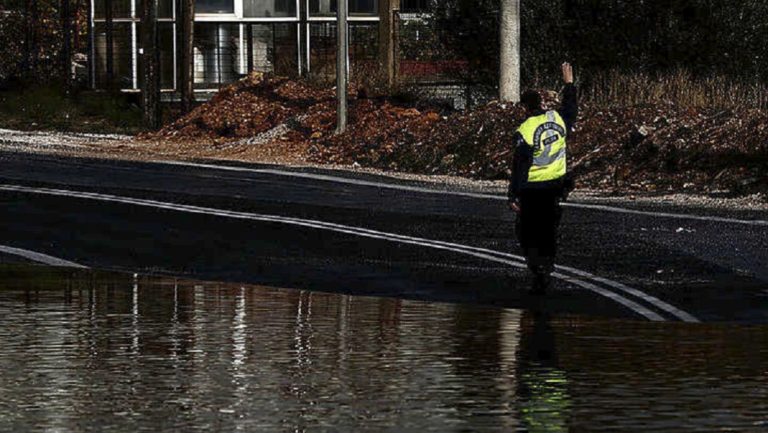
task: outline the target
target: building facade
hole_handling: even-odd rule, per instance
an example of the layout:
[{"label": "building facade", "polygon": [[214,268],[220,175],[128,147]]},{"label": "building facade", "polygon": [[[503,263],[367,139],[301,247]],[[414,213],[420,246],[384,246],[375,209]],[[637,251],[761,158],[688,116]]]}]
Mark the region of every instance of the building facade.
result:
[{"label": "building facade", "polygon": [[[235,81],[251,71],[271,72],[282,75],[297,75],[309,72],[316,74],[335,74],[336,0],[196,0],[194,30],[194,88],[201,91],[214,90],[225,84]],[[107,45],[111,39],[112,55],[111,69],[114,85],[124,91],[137,91],[142,88],[141,63],[141,0],[91,0],[90,36],[91,40],[90,85],[95,88],[105,88],[108,78]],[[350,63],[357,64],[376,61],[378,52],[379,24],[379,0],[349,0],[350,50]],[[180,2],[176,0],[158,0],[158,17],[161,87],[165,92],[176,90],[180,41],[179,36],[179,16]],[[420,0],[404,0],[407,6]],[[107,9],[111,9],[111,19],[108,18]]]}]

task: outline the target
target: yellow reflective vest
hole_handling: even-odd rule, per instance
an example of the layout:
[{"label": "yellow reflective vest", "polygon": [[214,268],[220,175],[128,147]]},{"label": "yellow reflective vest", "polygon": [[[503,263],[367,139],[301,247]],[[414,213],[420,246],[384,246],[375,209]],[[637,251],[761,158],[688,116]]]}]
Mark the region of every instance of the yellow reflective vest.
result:
[{"label": "yellow reflective vest", "polygon": [[529,146],[533,147],[533,162],[529,171],[528,182],[543,182],[558,179],[566,174],[567,167],[566,162],[566,125],[560,114],[555,111],[549,111],[544,114],[529,118],[519,127],[518,131]]}]

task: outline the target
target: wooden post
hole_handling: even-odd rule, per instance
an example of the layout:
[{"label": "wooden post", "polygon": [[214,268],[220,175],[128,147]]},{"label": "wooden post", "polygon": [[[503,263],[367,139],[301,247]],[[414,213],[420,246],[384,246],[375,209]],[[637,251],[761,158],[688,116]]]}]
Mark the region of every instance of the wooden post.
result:
[{"label": "wooden post", "polygon": [[500,57],[499,100],[505,102],[518,102],[520,99],[520,0],[501,0],[500,33]]},{"label": "wooden post", "polygon": [[160,64],[159,53],[159,40],[157,20],[158,0],[144,0],[143,5],[142,38],[142,46],[143,54],[142,71],[144,79],[142,93],[143,118],[145,126],[150,129],[158,129],[161,125],[160,96],[160,77],[159,68]]},{"label": "wooden post", "polygon": [[179,92],[182,113],[190,112],[194,104],[194,13],[195,0],[179,0],[179,16],[177,16],[179,32],[178,71],[177,83]]},{"label": "wooden post", "polygon": [[95,54],[94,52],[95,48],[94,39],[95,38],[94,31],[94,10],[92,4],[89,0],[87,3],[87,54],[88,76],[88,80],[90,88],[95,90],[96,84]]},{"label": "wooden post", "polygon": [[379,0],[379,63],[382,76],[386,82],[387,89],[391,92],[396,85],[397,81],[397,73],[396,64],[398,52],[397,46],[396,29],[397,23],[396,18],[399,8],[399,0]]},{"label": "wooden post", "polygon": [[336,133],[339,134],[346,132],[347,122],[347,112],[348,70],[348,54],[349,50],[347,32],[347,4],[347,0],[338,0],[337,5],[337,64],[336,68],[337,82],[337,126]]},{"label": "wooden post", "polygon": [[299,30],[298,34],[299,40],[298,61],[299,65],[298,70],[300,77],[307,77],[310,72],[310,66],[309,62],[310,58],[309,35],[309,23],[308,19],[309,17],[308,2],[304,1],[299,1]]},{"label": "wooden post", "polygon": [[[250,23],[246,23],[246,40],[247,70],[248,75],[253,72],[255,68],[254,62],[253,39],[253,25]],[[272,27],[273,34],[275,30],[274,24]]]},{"label": "wooden post", "polygon": [[113,35],[114,31],[113,18],[113,11],[112,0],[105,0],[105,19],[106,53],[106,87],[109,91],[113,91],[117,90],[116,87],[114,72],[114,42]]}]

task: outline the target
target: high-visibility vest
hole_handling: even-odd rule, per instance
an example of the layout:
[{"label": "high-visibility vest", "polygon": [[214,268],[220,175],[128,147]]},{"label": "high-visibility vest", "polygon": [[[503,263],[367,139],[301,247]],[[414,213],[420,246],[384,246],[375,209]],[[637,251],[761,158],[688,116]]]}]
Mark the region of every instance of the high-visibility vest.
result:
[{"label": "high-visibility vest", "polygon": [[565,175],[567,170],[566,159],[566,125],[560,114],[555,111],[549,111],[544,114],[527,119],[518,129],[524,140],[528,145],[533,147],[533,162],[529,171],[528,182],[543,182],[557,179]]}]

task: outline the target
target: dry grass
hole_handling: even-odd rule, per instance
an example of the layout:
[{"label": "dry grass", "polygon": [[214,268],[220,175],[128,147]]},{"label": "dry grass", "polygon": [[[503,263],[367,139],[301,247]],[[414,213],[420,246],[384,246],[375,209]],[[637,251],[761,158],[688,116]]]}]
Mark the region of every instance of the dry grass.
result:
[{"label": "dry grass", "polygon": [[768,85],[759,82],[735,81],[722,76],[715,76],[707,78],[696,78],[689,71],[679,70],[669,74],[654,76],[643,73],[635,73],[631,74],[615,71],[594,75],[582,88],[582,95],[585,102],[600,106],[616,107],[621,106],[633,106],[651,104],[673,104],[682,108],[710,108],[733,109],[768,108]]}]

